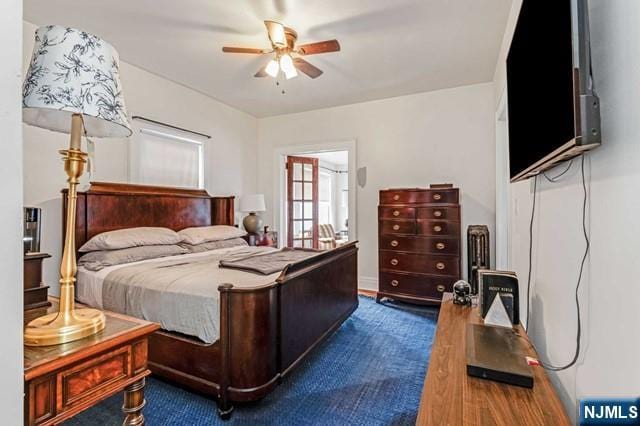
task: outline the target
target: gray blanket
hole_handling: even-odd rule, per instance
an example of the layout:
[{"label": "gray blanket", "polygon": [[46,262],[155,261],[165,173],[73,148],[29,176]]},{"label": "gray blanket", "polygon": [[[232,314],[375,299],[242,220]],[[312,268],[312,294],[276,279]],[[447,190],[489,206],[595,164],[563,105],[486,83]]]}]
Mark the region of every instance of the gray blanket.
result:
[{"label": "gray blanket", "polygon": [[173,257],[166,260],[146,261],[136,264],[123,266],[110,272],[105,278],[102,287],[102,304],[105,309],[160,323],[163,329],[178,332],[197,337],[207,343],[214,343],[219,338],[219,298],[218,285],[229,282],[238,287],[257,287],[270,284],[278,277],[277,273],[267,276],[252,274],[236,270],[225,270],[218,267],[219,261],[223,259],[233,260],[245,258],[253,254],[274,251],[274,249],[255,247],[237,247],[205,253],[192,254]]},{"label": "gray blanket", "polygon": [[296,250],[289,248],[283,248],[282,250],[274,252],[260,253],[255,253],[242,257],[237,256],[233,258],[226,257],[220,260],[220,267],[236,269],[252,272],[264,275],[272,274],[283,270],[286,266],[311,257],[318,255],[320,251],[300,250]]}]

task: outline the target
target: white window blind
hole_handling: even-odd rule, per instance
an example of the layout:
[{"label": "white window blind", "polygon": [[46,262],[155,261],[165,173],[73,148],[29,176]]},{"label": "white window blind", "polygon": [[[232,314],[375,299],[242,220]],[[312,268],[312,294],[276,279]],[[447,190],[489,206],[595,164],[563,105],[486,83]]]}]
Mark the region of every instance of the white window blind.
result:
[{"label": "white window blind", "polygon": [[186,136],[182,132],[146,125],[137,129],[134,136],[130,141],[131,146],[130,153],[130,180],[135,183],[175,187],[194,188],[200,189],[204,187],[204,141]]}]

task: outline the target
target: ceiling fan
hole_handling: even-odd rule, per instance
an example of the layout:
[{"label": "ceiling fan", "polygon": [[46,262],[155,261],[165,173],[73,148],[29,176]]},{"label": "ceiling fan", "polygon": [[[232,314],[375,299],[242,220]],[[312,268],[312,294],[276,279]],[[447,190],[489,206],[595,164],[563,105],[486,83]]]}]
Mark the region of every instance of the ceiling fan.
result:
[{"label": "ceiling fan", "polygon": [[236,47],[222,47],[223,52],[228,53],[259,54],[267,54],[274,53],[275,57],[257,71],[254,77],[276,77],[281,69],[287,79],[296,77],[298,70],[310,77],[315,79],[324,72],[301,57],[302,56],[340,51],[340,45],[336,39],[296,46],[297,34],[295,30],[275,21],[264,21],[272,48],[267,49]]}]

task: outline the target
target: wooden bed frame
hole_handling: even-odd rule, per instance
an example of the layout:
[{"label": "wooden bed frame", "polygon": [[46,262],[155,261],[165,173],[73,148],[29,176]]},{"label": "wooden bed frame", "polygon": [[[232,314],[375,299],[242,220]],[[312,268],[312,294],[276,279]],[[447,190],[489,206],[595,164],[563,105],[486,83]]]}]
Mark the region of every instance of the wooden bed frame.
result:
[{"label": "wooden bed frame", "polygon": [[[228,419],[233,409],[233,402],[255,401],[265,396],[314,348],[339,327],[358,306],[357,289],[357,248],[354,242],[287,267],[271,285],[254,289],[237,288],[231,283],[220,285],[220,339],[212,344],[206,344],[196,338],[162,330],[149,337],[149,367],[153,373],[202,393],[216,397],[220,416]],[[76,248],[100,232],[140,226],[160,226],[178,230],[188,227],[221,224],[234,225],[234,197],[212,197],[203,190],[191,190],[138,185],[94,182],[88,191],[78,193],[76,236]]]}]

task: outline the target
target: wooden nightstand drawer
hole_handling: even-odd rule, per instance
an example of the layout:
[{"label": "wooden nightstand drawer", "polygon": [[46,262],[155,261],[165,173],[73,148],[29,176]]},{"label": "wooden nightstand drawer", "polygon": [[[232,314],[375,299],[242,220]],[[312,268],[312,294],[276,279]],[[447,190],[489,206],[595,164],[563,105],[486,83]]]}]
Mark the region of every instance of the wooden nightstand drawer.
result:
[{"label": "wooden nightstand drawer", "polygon": [[62,397],[63,408],[66,409],[75,404],[81,403],[82,401],[91,397],[105,388],[125,381],[131,374],[131,346],[126,346],[85,362],[70,369],[59,373],[60,393]]}]

